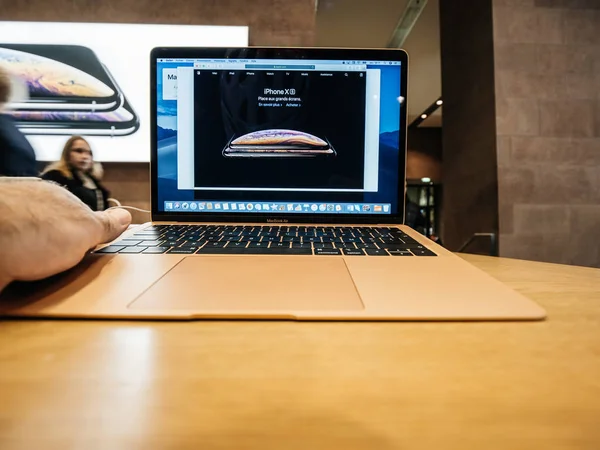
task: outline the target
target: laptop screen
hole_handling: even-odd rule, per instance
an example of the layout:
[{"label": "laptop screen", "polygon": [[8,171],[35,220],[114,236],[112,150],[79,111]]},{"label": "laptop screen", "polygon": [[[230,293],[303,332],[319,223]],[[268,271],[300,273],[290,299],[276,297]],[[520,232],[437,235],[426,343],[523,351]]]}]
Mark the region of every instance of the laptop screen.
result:
[{"label": "laptop screen", "polygon": [[399,213],[399,185],[404,179],[405,138],[401,116],[405,107],[402,77],[406,69],[396,51],[385,52],[387,60],[347,59],[351,52],[338,59],[326,59],[313,50],[314,60],[305,54],[265,58],[251,52],[241,58],[225,54],[221,57],[155,57],[155,102],[156,110],[155,158],[156,208],[158,213],[170,214],[179,213],[243,215],[393,215]]}]

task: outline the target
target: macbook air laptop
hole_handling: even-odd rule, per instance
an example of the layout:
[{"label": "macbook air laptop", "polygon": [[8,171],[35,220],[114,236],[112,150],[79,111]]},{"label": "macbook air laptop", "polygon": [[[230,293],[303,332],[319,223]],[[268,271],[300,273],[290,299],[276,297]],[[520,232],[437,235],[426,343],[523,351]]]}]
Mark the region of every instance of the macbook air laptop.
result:
[{"label": "macbook air laptop", "polygon": [[11,316],[150,319],[205,319],[386,320],[532,320],[545,318],[544,309],[403,224],[405,189],[407,88],[408,58],[403,50],[264,48],[155,48],[151,54],[151,222],[132,229],[115,242],[97,249],[73,270],[46,281],[12,287],[0,304],[0,314]]}]

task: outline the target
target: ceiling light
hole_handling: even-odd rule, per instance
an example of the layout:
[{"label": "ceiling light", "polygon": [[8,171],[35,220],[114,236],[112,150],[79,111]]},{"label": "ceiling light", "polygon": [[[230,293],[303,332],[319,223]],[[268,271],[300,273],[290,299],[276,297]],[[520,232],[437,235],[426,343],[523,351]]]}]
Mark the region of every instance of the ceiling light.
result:
[{"label": "ceiling light", "polygon": [[439,106],[443,104],[443,100],[439,99],[441,100],[437,100],[436,102],[436,106],[437,105]]},{"label": "ceiling light", "polygon": [[424,183],[428,183],[431,182],[431,178],[427,177],[423,177],[422,179],[421,177],[421,181]]},{"label": "ceiling light", "polygon": [[429,116],[428,115],[424,113],[423,115],[422,113],[421,117],[420,115],[421,119],[425,119]]}]

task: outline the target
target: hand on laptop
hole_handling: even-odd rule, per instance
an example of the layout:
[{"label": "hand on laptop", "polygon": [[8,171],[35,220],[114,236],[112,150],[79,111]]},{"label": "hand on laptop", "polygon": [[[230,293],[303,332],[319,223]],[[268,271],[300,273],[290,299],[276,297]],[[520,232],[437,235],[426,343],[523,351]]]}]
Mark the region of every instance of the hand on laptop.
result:
[{"label": "hand on laptop", "polygon": [[10,181],[0,179],[0,292],[9,282],[17,280],[36,280],[60,273],[74,266],[82,260],[87,251],[102,243],[112,241],[126,230],[131,221],[130,213],[122,209],[113,209],[101,212],[94,212],[66,189],[54,184],[43,181]]}]

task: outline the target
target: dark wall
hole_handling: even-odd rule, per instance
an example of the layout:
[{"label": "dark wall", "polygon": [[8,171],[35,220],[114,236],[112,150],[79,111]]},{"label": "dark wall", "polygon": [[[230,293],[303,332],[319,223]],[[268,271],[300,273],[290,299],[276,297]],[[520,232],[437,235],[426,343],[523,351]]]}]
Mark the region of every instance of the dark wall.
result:
[{"label": "dark wall", "polygon": [[442,142],[444,169],[443,173],[444,209],[442,214],[444,243],[451,250],[455,250],[475,232],[498,232],[498,205],[495,108],[492,9],[491,0],[440,0],[440,28],[442,67],[442,93],[444,100],[444,117]]},{"label": "dark wall", "polygon": [[[0,0],[0,20],[129,23],[207,25],[248,25],[250,45],[289,46],[309,46],[314,44],[316,20],[315,13],[315,0],[94,0]],[[149,163],[108,163],[104,165],[105,183],[113,195],[123,203],[145,209],[150,209]],[[134,212],[134,223],[140,223],[150,220],[149,214]]]},{"label": "dark wall", "polygon": [[315,13],[314,0],[76,0],[0,0],[0,20],[33,21],[97,22],[200,25],[248,25],[250,29],[250,44],[255,45],[313,45],[315,37]]},{"label": "dark wall", "polygon": [[500,225],[500,256],[600,267],[600,210],[600,0],[522,0],[517,4],[508,0],[494,0],[495,64],[496,79]]},{"label": "dark wall", "polygon": [[442,129],[431,127],[422,127],[418,128],[409,128],[407,136],[407,162],[406,175],[407,179],[420,179],[424,177],[429,177],[435,182],[441,182],[442,178]]}]

